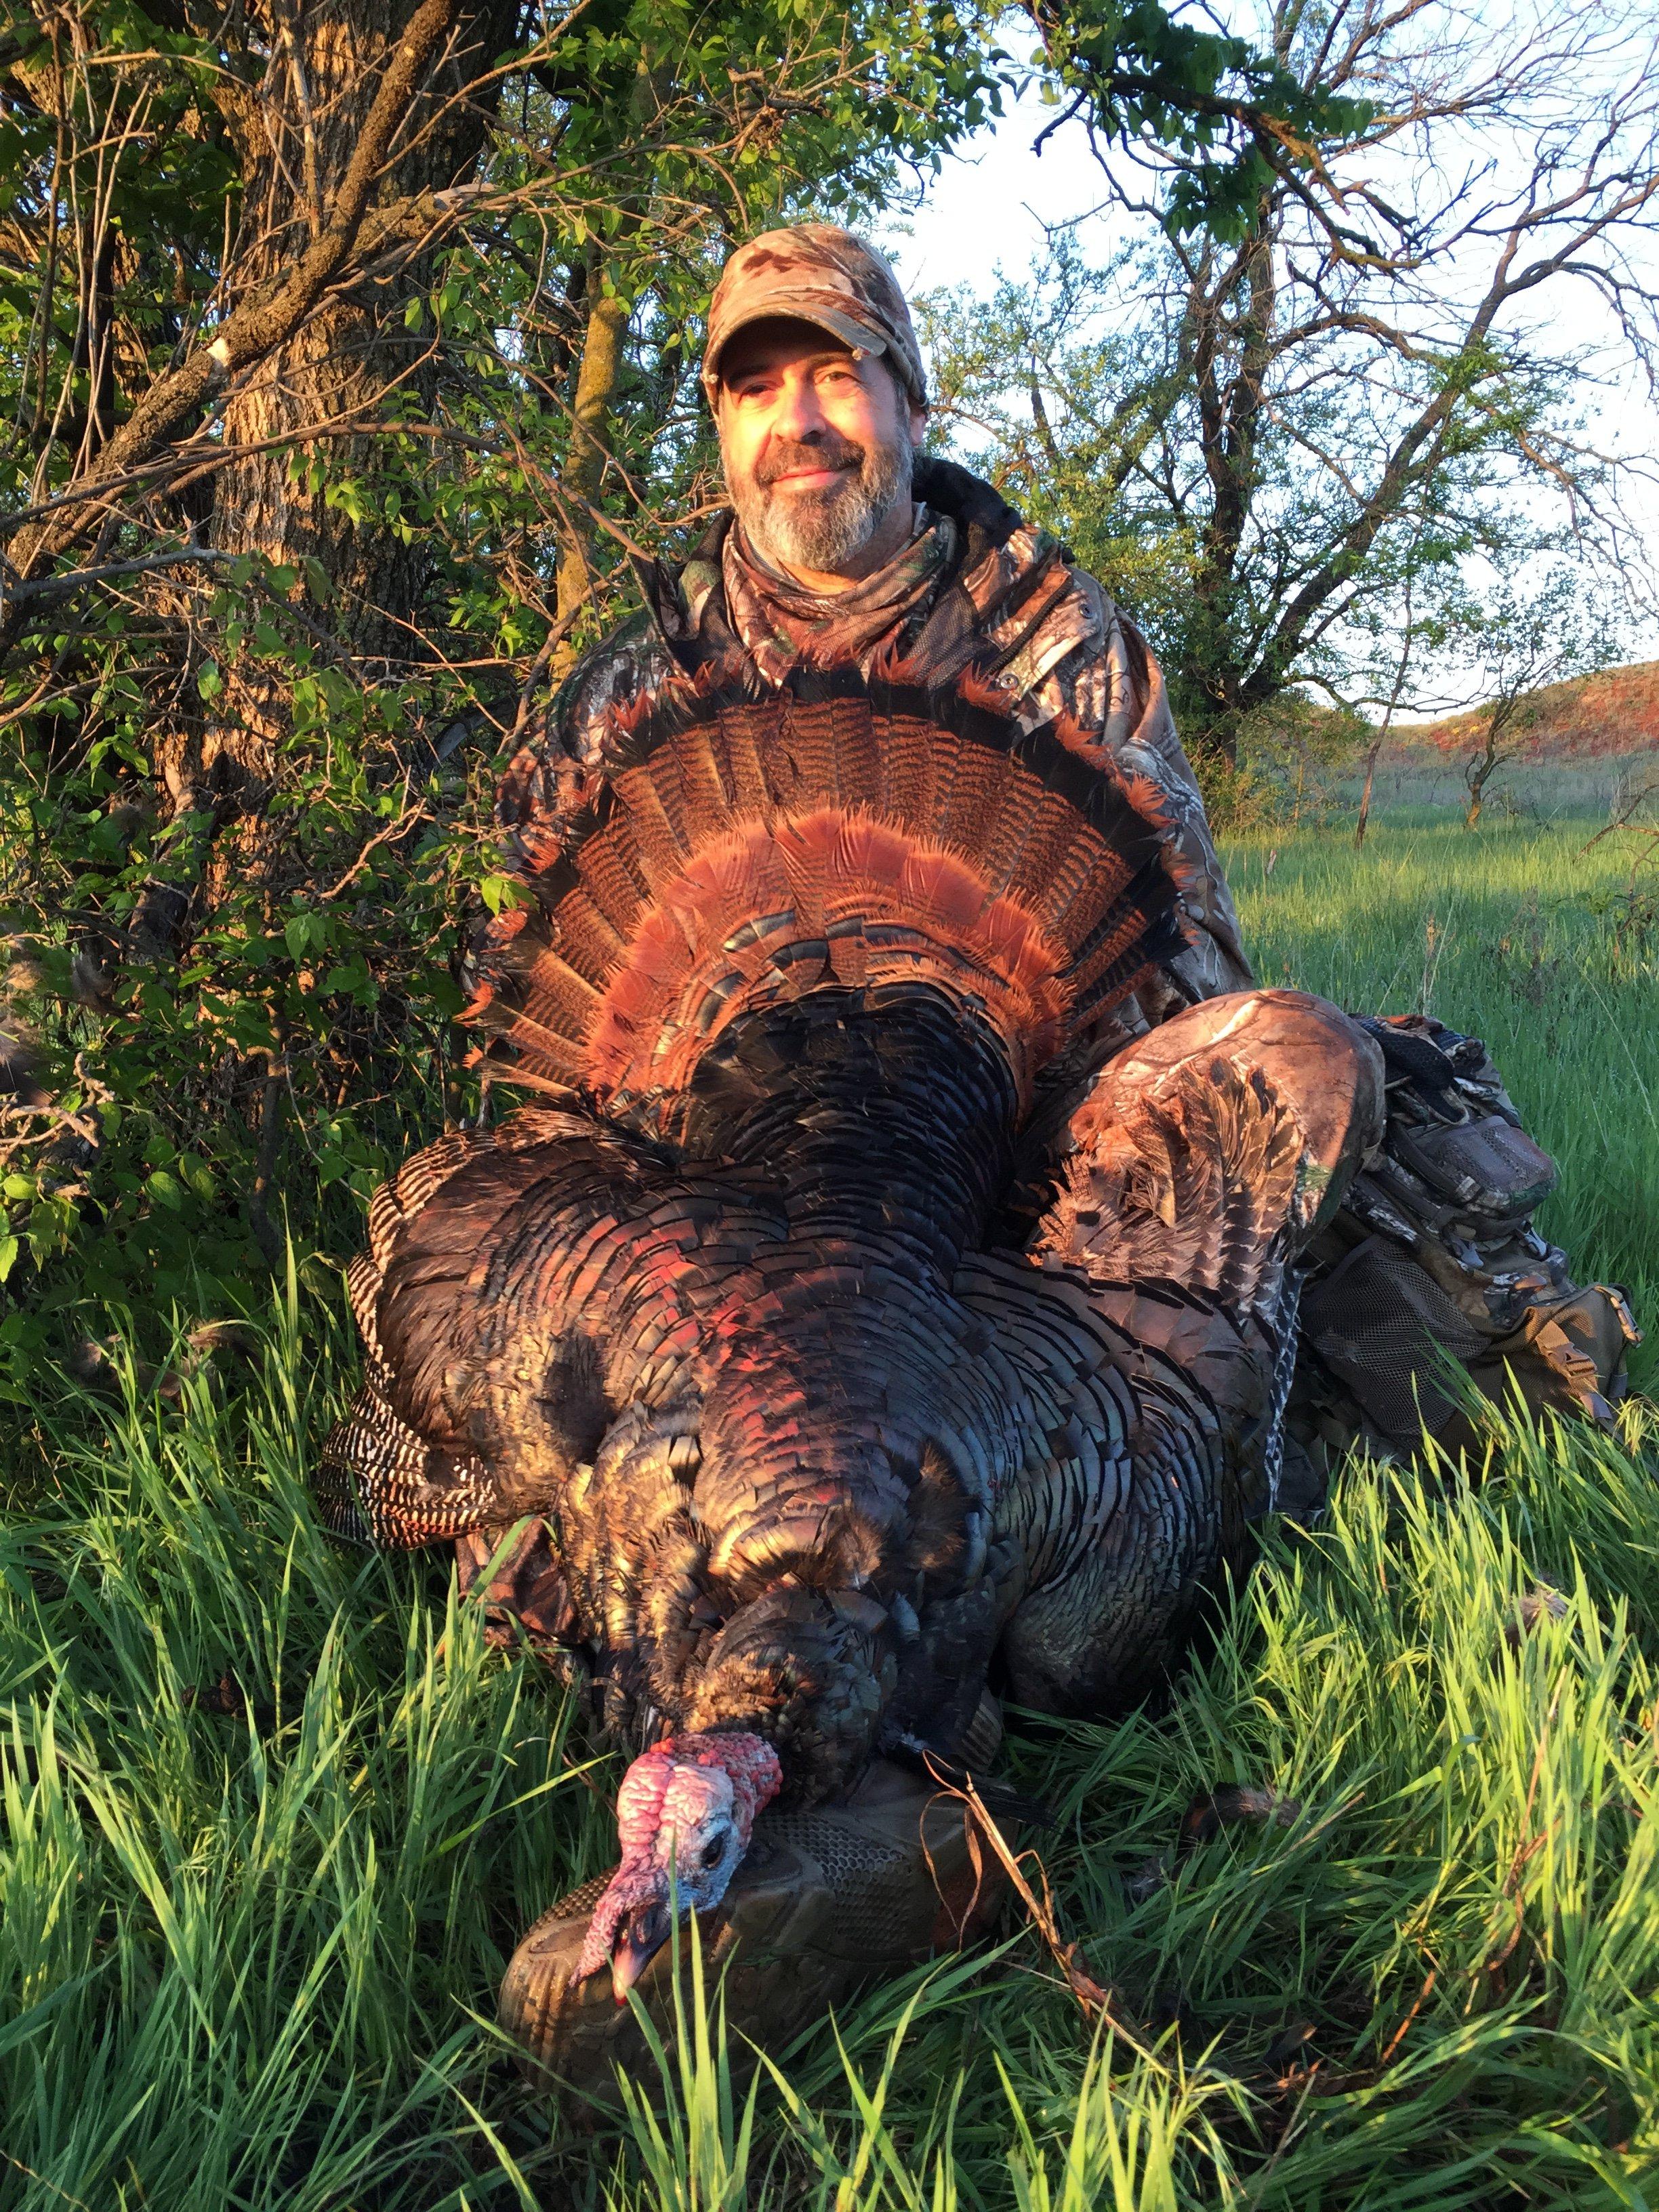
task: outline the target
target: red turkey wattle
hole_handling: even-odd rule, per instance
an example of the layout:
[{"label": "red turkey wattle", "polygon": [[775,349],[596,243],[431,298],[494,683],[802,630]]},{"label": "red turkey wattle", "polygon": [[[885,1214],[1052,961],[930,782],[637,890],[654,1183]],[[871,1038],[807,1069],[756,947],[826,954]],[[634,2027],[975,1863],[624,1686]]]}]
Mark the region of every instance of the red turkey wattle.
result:
[{"label": "red turkey wattle", "polygon": [[719,1905],[750,1842],[755,1817],[777,1794],[782,1777],[776,1753],[763,1738],[738,1731],[664,1739],[632,1763],[617,1792],[617,1822],[622,1862],[594,1911],[576,1971],[580,1979],[611,1966],[616,2001],[621,2002],[670,1933],[672,1910],[706,1911]]}]

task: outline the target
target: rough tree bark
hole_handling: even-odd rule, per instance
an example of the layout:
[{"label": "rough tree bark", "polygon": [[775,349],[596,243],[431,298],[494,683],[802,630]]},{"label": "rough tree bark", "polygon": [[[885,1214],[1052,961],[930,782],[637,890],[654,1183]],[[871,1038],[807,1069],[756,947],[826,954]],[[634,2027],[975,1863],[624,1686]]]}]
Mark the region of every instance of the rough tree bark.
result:
[{"label": "rough tree bark", "polygon": [[[210,352],[238,365],[240,325],[246,325],[246,367],[222,410],[222,441],[238,457],[216,471],[204,538],[221,554],[259,556],[301,573],[295,591],[368,676],[418,659],[426,562],[392,530],[356,523],[304,481],[305,463],[324,440],[333,479],[374,465],[373,422],[402,383],[423,380],[422,342],[405,327],[404,307],[429,273],[419,260],[399,269],[395,282],[327,289],[378,209],[421,202],[460,184],[476,168],[494,101],[494,84],[473,85],[514,35],[515,4],[465,9],[449,0],[389,9],[371,0],[325,0],[320,6],[273,0],[247,10],[245,70],[216,95],[244,179],[238,230],[227,270],[228,319]],[[287,681],[251,659],[228,661],[211,709],[163,734],[156,756],[173,815],[201,863],[219,825],[239,817],[245,826],[220,866],[254,864],[259,812],[272,787],[289,712]],[[171,949],[191,906],[190,860],[158,878],[134,919],[134,950],[151,957]],[[286,307],[292,324],[261,350],[255,348]],[[362,435],[338,435],[341,426],[362,422]]]},{"label": "rough tree bark", "polygon": [[[619,295],[602,290],[597,269],[590,276],[586,325],[574,398],[572,447],[560,487],[566,508],[564,544],[556,574],[556,617],[561,626],[572,624],[591,587],[592,530],[586,512],[599,501],[611,447],[611,413],[621,373],[629,316],[629,306]],[[574,665],[579,651],[567,631],[550,665],[554,681],[561,680]]]}]

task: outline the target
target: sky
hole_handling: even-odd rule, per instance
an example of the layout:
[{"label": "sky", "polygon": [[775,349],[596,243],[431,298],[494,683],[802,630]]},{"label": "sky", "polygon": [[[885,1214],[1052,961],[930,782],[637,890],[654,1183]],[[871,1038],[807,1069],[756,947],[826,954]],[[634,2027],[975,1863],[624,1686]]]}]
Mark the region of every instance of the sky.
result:
[{"label": "sky", "polygon": [[[908,221],[908,237],[897,230],[885,241],[908,292],[959,285],[988,286],[999,262],[1013,274],[1030,266],[1043,250],[1043,223],[1069,221],[1096,208],[1101,203],[1100,173],[1081,129],[1061,128],[1037,156],[1030,146],[1053,113],[1028,99],[972,141],[969,153],[948,159],[918,212]],[[1091,235],[1103,242],[1114,216],[1103,215]]]},{"label": "sky", "polygon": [[[1045,226],[1093,215],[1080,234],[1092,258],[1103,259],[1127,234],[1122,216],[1105,205],[1100,173],[1081,127],[1061,125],[1038,155],[1031,151],[1033,142],[1053,115],[1032,97],[1010,109],[999,123],[975,137],[963,155],[947,160],[915,212],[884,232],[882,240],[908,292],[963,285],[988,292],[999,264],[1011,275],[1022,275],[1041,257]],[[1659,451],[1659,418],[1650,398],[1632,384],[1626,396],[1602,404],[1592,428],[1630,453]],[[1659,659],[1659,617],[1633,621],[1623,659]],[[1659,573],[1659,512],[1647,534],[1649,557]]]}]

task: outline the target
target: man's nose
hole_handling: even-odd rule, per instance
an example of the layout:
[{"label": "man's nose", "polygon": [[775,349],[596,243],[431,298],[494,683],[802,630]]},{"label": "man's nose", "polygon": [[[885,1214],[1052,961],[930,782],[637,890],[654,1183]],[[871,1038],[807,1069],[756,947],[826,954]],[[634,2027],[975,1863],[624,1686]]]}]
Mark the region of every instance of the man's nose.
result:
[{"label": "man's nose", "polygon": [[773,435],[804,443],[813,437],[823,435],[830,428],[813,380],[809,375],[786,375],[770,427]]}]

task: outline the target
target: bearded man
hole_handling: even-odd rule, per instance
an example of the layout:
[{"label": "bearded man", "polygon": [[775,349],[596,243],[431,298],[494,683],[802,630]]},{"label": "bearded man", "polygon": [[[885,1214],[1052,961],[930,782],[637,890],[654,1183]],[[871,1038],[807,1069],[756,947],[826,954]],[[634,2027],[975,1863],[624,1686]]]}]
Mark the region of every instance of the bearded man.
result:
[{"label": "bearded man", "polygon": [[853,659],[866,670],[878,653],[925,653],[943,676],[969,665],[1018,696],[1028,727],[1066,713],[1121,759],[1159,784],[1179,839],[1195,942],[1145,1012],[1148,1024],[1197,1000],[1247,988],[1253,980],[1194,776],[1175,732],[1157,661],[1102,586],[979,477],[922,451],[927,421],[926,375],[908,307],[887,263],[849,232],[815,223],[766,234],[733,253],[712,301],[702,380],[717,426],[732,510],[718,517],[684,565],[658,564],[644,574],[647,609],[585,659],[554,702],[548,735],[556,751],[591,762],[605,713],[670,674],[741,655],[774,684],[798,663]]},{"label": "bearded man", "polygon": [[[1470,1432],[1443,1352],[1494,1392],[1512,1375],[1534,1403],[1608,1417],[1631,1329],[1618,1292],[1577,1290],[1530,1222],[1553,1169],[1524,1133],[1482,1046],[1423,1018],[1352,1021],[1299,993],[1256,990],[1194,777],[1177,738],[1156,659],[1104,587],[977,477],[926,452],[926,374],[902,294],[882,258],[843,229],[806,225],[766,234],[733,253],[712,300],[703,373],[732,501],[687,559],[644,573],[644,611],[584,660],[555,700],[545,732],[509,770],[501,812],[510,835],[544,784],[598,763],[608,714],[676,675],[744,664],[756,686],[782,687],[799,666],[903,662],[941,684],[967,674],[996,689],[1028,733],[1066,720],[1071,750],[1109,757],[1156,787],[1183,908],[1184,939],[1063,1076],[1027,1131],[1020,1172],[1034,1224],[1051,1200],[1079,1129],[1100,1146],[1182,1054],[1258,1071],[1274,1091],[1308,1105],[1310,1127],[1341,1090],[1344,1053],[1371,1069],[1341,1127],[1308,1155],[1313,1198],[1344,1199],[1303,1254],[1302,1322],[1285,1340],[1298,1366],[1282,1448],[1254,1508],[1319,1509],[1332,1452],[1355,1441],[1409,1454],[1427,1431],[1453,1447]],[[732,2014],[754,2035],[787,2030],[866,1973],[974,1925],[971,1898],[940,1920],[933,1887],[965,1872],[962,1839],[924,1830],[933,1783],[905,1776],[881,1759],[848,1802],[775,1819],[732,1879],[726,1927],[749,1945],[726,1990]],[[642,1849],[617,1881],[568,1898],[520,1947],[503,1991],[503,2019],[553,2072],[603,2080],[606,2057],[629,2050],[611,1991],[630,1988],[669,1923],[663,1868]],[[533,1634],[544,1627],[539,1589],[558,1589],[533,1538],[495,1567],[487,1596]],[[622,1826],[659,1825],[669,1765],[643,1758],[630,1773]],[[981,1771],[998,1732],[994,1698],[963,1752]],[[702,1790],[730,1826],[734,1783],[711,1767]],[[1177,1285],[1144,1325],[1184,1327]],[[491,1547],[464,1538],[464,1564],[476,1575]],[[682,1850],[678,1878],[696,1903],[696,1864]],[[615,1932],[648,1917],[650,1943]],[[1290,1358],[1275,1359],[1274,1393],[1288,1385]]]}]

